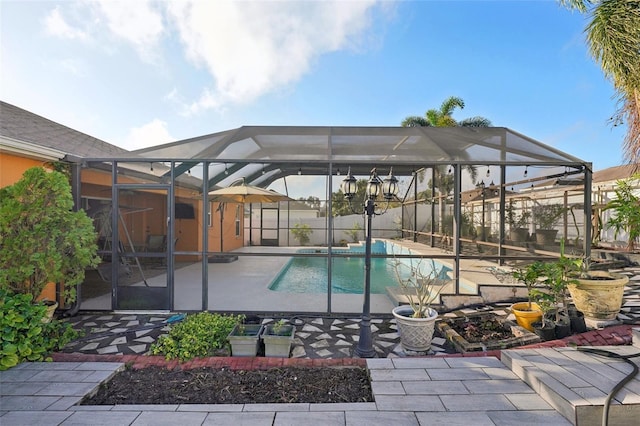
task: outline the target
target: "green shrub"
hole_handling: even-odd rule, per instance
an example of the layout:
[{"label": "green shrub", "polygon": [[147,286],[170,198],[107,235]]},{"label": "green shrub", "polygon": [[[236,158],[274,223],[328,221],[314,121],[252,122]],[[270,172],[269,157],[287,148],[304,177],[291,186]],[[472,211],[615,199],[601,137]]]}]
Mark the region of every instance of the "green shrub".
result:
[{"label": "green shrub", "polygon": [[0,273],[0,287],[12,293],[29,293],[36,299],[49,282],[62,283],[64,300],[69,303],[75,301],[76,285],[84,281],[85,269],[96,267],[100,259],[97,255],[97,237],[92,221],[83,210],[73,211],[74,202],[68,178],[60,172],[48,172],[40,167],[34,167],[27,170],[19,181],[0,190]]},{"label": "green shrub", "polygon": [[353,227],[349,230],[344,232],[349,236],[350,236],[351,240],[355,243],[359,241],[359,234],[362,229],[363,229],[361,225],[358,223],[354,223]]},{"label": "green shrub", "polygon": [[310,236],[312,233],[311,225],[298,223],[299,224],[295,224],[291,231],[295,239],[297,239],[302,246],[306,245],[310,240]]},{"label": "green shrub", "polygon": [[46,314],[47,307],[41,303],[32,303],[32,294],[10,294],[0,289],[0,370],[5,370],[25,361],[50,361],[48,354],[52,351],[61,349],[70,341],[77,338],[78,334],[68,323],[55,320],[48,323],[42,321]]},{"label": "green shrub", "polygon": [[215,356],[215,352],[226,347],[228,335],[236,324],[243,321],[244,315],[226,315],[203,312],[187,316],[185,320],[172,327],[168,335],[162,336],[151,346],[150,351],[153,355],[163,354],[167,360],[178,358],[181,362],[197,357]]}]

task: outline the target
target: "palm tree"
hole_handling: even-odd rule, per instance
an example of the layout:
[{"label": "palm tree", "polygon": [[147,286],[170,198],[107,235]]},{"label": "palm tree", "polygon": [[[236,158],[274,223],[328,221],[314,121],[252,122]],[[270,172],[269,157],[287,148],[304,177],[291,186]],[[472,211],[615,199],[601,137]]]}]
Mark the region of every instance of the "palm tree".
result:
[{"label": "palm tree", "polygon": [[634,164],[640,163],[640,7],[640,1],[624,0],[558,0],[560,4],[570,9],[590,14],[592,19],[585,29],[590,52],[593,57],[600,65],[606,77],[612,81],[618,101],[618,108],[611,119],[614,127],[625,122],[628,130],[623,143],[624,155],[629,163]]},{"label": "palm tree", "polygon": [[[444,101],[439,109],[431,109],[426,112],[424,117],[418,116],[410,116],[405,118],[401,124],[404,127],[490,127],[492,124],[490,120],[479,116],[468,118],[458,122],[451,116],[456,108],[463,109],[465,105],[463,100],[458,97],[451,96]],[[443,233],[443,226],[442,219],[444,215],[444,209],[443,196],[449,194],[453,188],[453,177],[447,172],[447,168],[444,164],[434,168],[434,185],[438,190],[441,195],[439,198],[439,232]],[[477,179],[477,171],[474,166],[469,165],[464,168],[469,174],[474,184]],[[420,181],[424,180],[424,170],[419,175]]]}]

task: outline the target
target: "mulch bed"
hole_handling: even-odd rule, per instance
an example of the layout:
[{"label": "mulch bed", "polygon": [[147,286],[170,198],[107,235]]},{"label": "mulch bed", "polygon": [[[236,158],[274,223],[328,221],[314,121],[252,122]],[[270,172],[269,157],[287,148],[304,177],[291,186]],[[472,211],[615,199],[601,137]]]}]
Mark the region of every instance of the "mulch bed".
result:
[{"label": "mulch bed", "polygon": [[178,369],[171,370],[159,367],[148,367],[141,369],[130,369],[120,372],[100,387],[96,395],[84,399],[80,405],[151,404],[232,404],[263,403],[332,403],[369,402],[373,401],[372,392],[367,370],[361,367],[344,367],[304,368],[298,367],[272,368],[264,370],[232,370],[224,368],[218,369],[206,367],[186,370]]}]

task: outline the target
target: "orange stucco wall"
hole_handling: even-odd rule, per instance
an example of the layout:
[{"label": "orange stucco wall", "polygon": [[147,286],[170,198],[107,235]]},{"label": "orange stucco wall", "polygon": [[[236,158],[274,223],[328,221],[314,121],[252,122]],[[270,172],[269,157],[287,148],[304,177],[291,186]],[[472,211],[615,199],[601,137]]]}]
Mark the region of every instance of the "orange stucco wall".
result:
[{"label": "orange stucco wall", "polygon": [[0,151],[0,187],[5,187],[13,184],[20,179],[26,170],[32,167],[45,165],[45,161],[22,157]]}]

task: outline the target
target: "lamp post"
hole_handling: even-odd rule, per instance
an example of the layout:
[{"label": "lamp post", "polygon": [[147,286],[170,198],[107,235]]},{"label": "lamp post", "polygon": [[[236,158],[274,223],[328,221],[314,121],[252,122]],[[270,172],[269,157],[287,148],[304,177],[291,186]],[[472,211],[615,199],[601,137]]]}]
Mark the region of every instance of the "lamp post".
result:
[{"label": "lamp post", "polygon": [[483,180],[475,186],[482,191],[482,206],[481,227],[482,231],[481,232],[481,239],[482,241],[486,241],[485,223],[485,200],[486,196],[485,189],[485,184]]},{"label": "lamp post", "polygon": [[[385,213],[388,207],[388,203],[397,195],[399,189],[397,179],[394,177],[391,169],[388,176],[382,181],[378,176],[376,168],[373,168],[370,173],[370,177],[366,189],[366,196],[362,212],[356,212],[351,205],[351,201],[356,193],[357,189],[357,180],[353,177],[349,167],[348,174],[341,184],[341,188],[349,204],[350,208],[357,214],[363,214],[367,216],[365,235],[365,274],[364,297],[362,316],[360,327],[360,332],[358,344],[355,350],[355,354],[364,358],[370,358],[375,356],[375,351],[373,347],[371,328],[370,303],[370,296],[371,288],[370,283],[371,261],[371,239],[372,217],[375,215],[380,215]],[[375,211],[376,206],[375,202],[380,192],[387,203],[385,210],[379,213]]]}]

